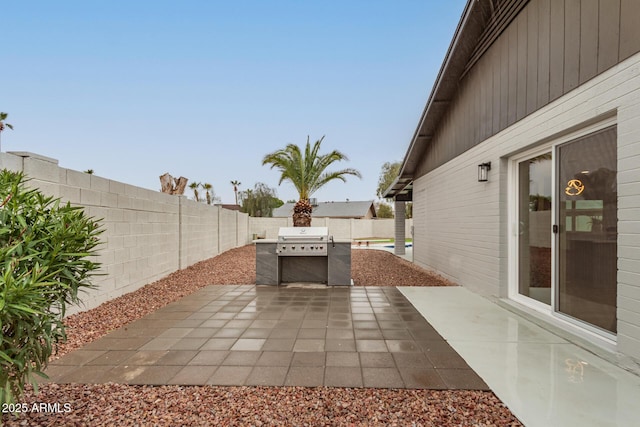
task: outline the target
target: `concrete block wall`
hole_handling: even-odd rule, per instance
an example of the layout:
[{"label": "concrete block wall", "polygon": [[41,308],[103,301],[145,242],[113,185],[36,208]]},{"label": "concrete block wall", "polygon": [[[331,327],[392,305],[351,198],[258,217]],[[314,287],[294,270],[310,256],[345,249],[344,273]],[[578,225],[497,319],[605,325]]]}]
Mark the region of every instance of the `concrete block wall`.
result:
[{"label": "concrete block wall", "polygon": [[[344,219],[336,218],[314,217],[312,220],[312,226],[325,226],[329,227],[329,234],[333,235],[335,239],[345,239],[349,240],[374,237],[383,238],[394,238],[394,219]],[[279,227],[292,227],[293,223],[292,218],[259,218],[249,217],[248,222],[249,238],[255,235],[269,239],[277,239]],[[411,230],[413,223],[413,219],[406,219],[406,237],[411,239]]]},{"label": "concrete block wall", "polygon": [[218,238],[219,218],[219,207],[215,206],[214,207],[181,197],[180,200],[181,215],[180,252],[180,268],[184,268],[195,263],[216,255],[221,252]]},{"label": "concrete block wall", "polygon": [[96,260],[102,264],[100,272],[104,274],[93,279],[98,288],[82,297],[84,305],[70,310],[69,314],[98,306],[104,302],[142,287],[175,271],[216,255],[223,251],[250,243],[247,215],[241,213],[199,203],[180,197],[138,187],[73,170],[59,167],[57,160],[31,153],[20,152],[16,153],[0,153],[0,169],[23,171],[29,180],[28,185],[50,195],[84,208],[87,215],[99,219],[104,231],[101,236],[102,243]]}]

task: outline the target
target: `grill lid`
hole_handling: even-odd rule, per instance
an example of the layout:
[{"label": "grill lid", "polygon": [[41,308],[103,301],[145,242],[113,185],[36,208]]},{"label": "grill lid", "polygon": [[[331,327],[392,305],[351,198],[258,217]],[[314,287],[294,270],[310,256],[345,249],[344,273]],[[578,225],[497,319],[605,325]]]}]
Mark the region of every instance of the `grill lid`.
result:
[{"label": "grill lid", "polygon": [[317,240],[321,240],[328,241],[328,227],[280,227],[278,234],[278,240],[298,240],[302,239]]}]

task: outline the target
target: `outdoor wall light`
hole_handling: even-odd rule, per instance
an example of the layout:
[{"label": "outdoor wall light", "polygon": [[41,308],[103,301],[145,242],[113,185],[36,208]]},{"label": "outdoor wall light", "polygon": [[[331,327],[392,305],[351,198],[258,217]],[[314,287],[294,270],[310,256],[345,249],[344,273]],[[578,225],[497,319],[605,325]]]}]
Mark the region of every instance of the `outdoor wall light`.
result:
[{"label": "outdoor wall light", "polygon": [[488,180],[488,173],[491,168],[491,162],[487,162],[478,165],[478,182],[487,182]]}]

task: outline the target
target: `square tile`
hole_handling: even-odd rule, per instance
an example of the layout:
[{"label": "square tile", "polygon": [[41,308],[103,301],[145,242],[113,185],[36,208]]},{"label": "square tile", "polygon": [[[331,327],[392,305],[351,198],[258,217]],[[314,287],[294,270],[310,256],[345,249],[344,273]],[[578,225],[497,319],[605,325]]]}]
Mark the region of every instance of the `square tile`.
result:
[{"label": "square tile", "polygon": [[130,365],[152,365],[156,362],[161,358],[167,354],[168,350],[162,350],[158,351],[141,351],[135,352],[127,359],[122,362],[123,364]]},{"label": "square tile", "polygon": [[351,367],[339,367],[329,366],[325,368],[324,385],[326,387],[363,387],[363,381],[360,369],[355,369]]},{"label": "square tile", "polygon": [[241,336],[245,331],[245,329],[243,328],[225,328],[227,327],[220,329],[214,336],[214,338],[237,338]]},{"label": "square tile", "polygon": [[353,329],[334,329],[330,328],[326,330],[326,339],[349,339],[353,340],[354,338],[354,334]]},{"label": "square tile", "polygon": [[221,365],[224,359],[228,356],[229,352],[220,350],[208,350],[204,351],[199,351],[188,363],[188,365],[198,365],[202,366],[207,365]]},{"label": "square tile", "polygon": [[415,341],[411,340],[385,340],[386,345],[390,352],[394,353],[401,352],[405,353],[414,352],[421,352],[420,348]]},{"label": "square tile", "polygon": [[363,382],[365,387],[380,388],[404,388],[404,383],[398,370],[394,368],[362,368]]},{"label": "square tile", "polygon": [[252,351],[256,352],[261,350],[265,343],[266,339],[241,338],[239,338],[236,342],[231,348],[230,350],[235,351]]},{"label": "square tile", "polygon": [[324,339],[328,332],[326,328],[306,328],[298,330],[297,339]]},{"label": "square tile", "polygon": [[449,351],[433,351],[425,352],[426,356],[432,361],[434,367],[439,368],[451,369],[460,368],[464,368],[468,369],[469,367],[465,360],[460,356],[452,349]]},{"label": "square tile", "polygon": [[157,365],[181,365],[183,366],[189,363],[198,353],[198,351],[192,350],[180,350],[174,351],[170,350],[165,353],[161,358],[157,360]]},{"label": "square tile", "polygon": [[323,352],[303,352],[301,353],[293,353],[293,357],[291,363],[291,367],[316,367],[325,365],[326,354]]},{"label": "square tile", "polygon": [[292,339],[280,339],[268,338],[265,342],[262,348],[263,351],[292,351],[295,343],[295,339],[291,338]]},{"label": "square tile", "polygon": [[272,329],[266,329],[269,333],[269,338],[283,339],[284,338],[296,338],[298,333],[298,329],[294,328],[278,328],[280,327]]},{"label": "square tile", "polygon": [[391,354],[386,352],[381,353],[359,353],[361,366],[363,367],[373,367],[377,368],[390,367],[395,367],[396,366],[393,358]]},{"label": "square tile", "polygon": [[272,366],[266,367],[262,366],[260,367],[255,367],[251,372],[245,383],[248,386],[283,386],[289,369],[288,367],[276,367]]},{"label": "square tile", "polygon": [[285,380],[285,386],[317,387],[324,382],[324,367],[290,367]]},{"label": "square tile", "polygon": [[256,366],[288,367],[290,364],[293,357],[293,353],[289,352],[281,351],[264,351],[256,363]]},{"label": "square tile", "polygon": [[261,355],[261,352],[257,351],[230,351],[229,353],[221,365],[230,366],[254,366]]},{"label": "square tile", "polygon": [[396,366],[401,367],[431,368],[433,368],[431,361],[423,353],[413,352],[407,352],[405,353],[393,353],[393,359],[395,360]]},{"label": "square tile", "polygon": [[359,368],[360,364],[359,354],[356,352],[326,352],[326,366]]},{"label": "square tile", "polygon": [[294,352],[321,352],[325,351],[325,340],[321,339],[296,339],[293,349]]},{"label": "square tile", "polygon": [[242,366],[220,366],[211,377],[207,380],[206,384],[213,385],[241,386],[244,385],[247,378],[252,371],[252,367]]},{"label": "square tile", "polygon": [[450,389],[477,390],[490,390],[484,381],[471,369],[437,369],[438,373],[445,383]]},{"label": "square tile", "polygon": [[430,369],[410,367],[398,369],[407,388],[426,389],[448,389],[448,387],[439,375],[435,369]]},{"label": "square tile", "polygon": [[340,352],[342,351],[347,352],[352,352],[356,351],[355,339],[327,339],[325,342],[325,351]]},{"label": "square tile", "polygon": [[357,339],[356,342],[356,347],[358,352],[387,352],[388,350],[384,340],[361,340]]},{"label": "square tile", "polygon": [[181,385],[202,385],[206,384],[208,380],[218,368],[217,366],[185,366],[173,377],[168,382],[168,384]]},{"label": "square tile", "polygon": [[80,349],[72,352],[50,363],[52,365],[62,365],[77,366],[86,364],[90,363],[95,360],[100,358],[104,359],[104,355],[111,353],[117,354],[121,354],[128,351],[118,351],[118,353],[106,351],[107,350],[84,350]]},{"label": "square tile", "polygon": [[200,347],[200,350],[229,350],[235,343],[237,339],[231,338],[212,338],[207,340],[205,344]]},{"label": "square tile", "polygon": [[365,340],[369,339],[378,340],[382,340],[383,338],[382,332],[378,329],[355,329],[354,332],[356,340]]},{"label": "square tile", "polygon": [[197,350],[205,344],[209,340],[206,338],[183,338],[170,347],[171,350]]}]

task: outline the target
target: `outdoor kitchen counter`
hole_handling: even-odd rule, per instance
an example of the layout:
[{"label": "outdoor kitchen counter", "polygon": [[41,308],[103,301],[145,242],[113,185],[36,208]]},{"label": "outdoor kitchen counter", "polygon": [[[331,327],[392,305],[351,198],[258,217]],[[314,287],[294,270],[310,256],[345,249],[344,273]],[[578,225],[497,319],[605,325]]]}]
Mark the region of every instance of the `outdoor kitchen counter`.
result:
[{"label": "outdoor kitchen counter", "polygon": [[351,286],[351,240],[337,240],[327,243],[328,247],[327,256],[323,257],[311,256],[283,257],[278,255],[277,250],[278,239],[260,239],[252,241],[256,246],[256,285],[279,285],[280,283],[293,282],[325,283],[332,286]]}]

